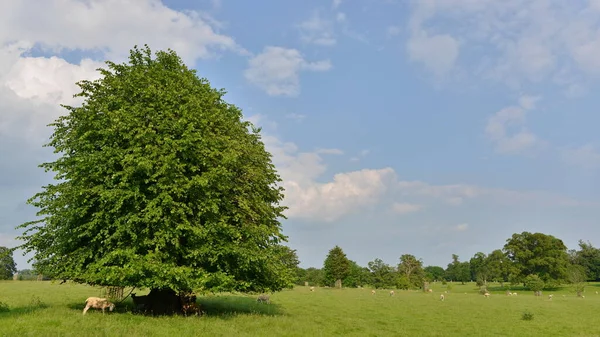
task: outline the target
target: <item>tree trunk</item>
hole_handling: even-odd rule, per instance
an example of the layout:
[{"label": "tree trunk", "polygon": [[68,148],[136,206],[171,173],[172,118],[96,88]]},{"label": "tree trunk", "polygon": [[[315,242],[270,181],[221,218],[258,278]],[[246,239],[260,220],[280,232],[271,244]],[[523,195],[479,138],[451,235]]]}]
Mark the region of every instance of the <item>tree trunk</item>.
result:
[{"label": "tree trunk", "polygon": [[336,279],[335,286],[336,288],[340,288],[341,290],[342,286],[342,281],[343,280],[339,279],[337,281]]},{"label": "tree trunk", "polygon": [[174,290],[168,289],[152,289],[148,295],[148,303],[146,307],[147,312],[153,315],[169,315],[178,314],[182,312],[182,304],[180,298]]}]

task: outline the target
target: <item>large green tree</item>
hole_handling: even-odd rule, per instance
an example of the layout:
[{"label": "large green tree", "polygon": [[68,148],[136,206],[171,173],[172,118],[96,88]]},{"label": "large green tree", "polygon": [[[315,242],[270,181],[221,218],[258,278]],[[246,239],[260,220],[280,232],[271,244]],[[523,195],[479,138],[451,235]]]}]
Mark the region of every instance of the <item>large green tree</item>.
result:
[{"label": "large green tree", "polygon": [[399,275],[405,279],[411,287],[422,287],[425,277],[425,273],[422,266],[423,265],[422,260],[418,259],[413,255],[409,254],[403,254],[400,258],[400,262],[397,268]]},{"label": "large green tree", "polygon": [[11,279],[13,275],[17,272],[16,264],[13,257],[13,250],[5,247],[0,247],[0,280]]},{"label": "large green tree", "polygon": [[572,251],[572,263],[579,265],[583,267],[585,271],[587,279],[592,280],[600,280],[600,249],[596,248],[589,242],[585,242],[581,239],[579,242],[579,247],[580,249],[576,251]]},{"label": "large green tree", "polygon": [[287,239],[281,232],[283,189],[279,186],[280,178],[261,139],[260,130],[244,119],[240,109],[224,100],[225,91],[216,89],[186,66],[173,50],[159,51],[153,56],[148,46],[131,50],[128,62],[120,64],[108,62],[99,80],[78,82],[84,102],[81,106],[62,106],[69,112],[50,125],[55,129],[48,144],[59,156],[56,160],[39,166],[55,173],[56,183],[47,185],[27,202],[39,208],[39,219],[20,225],[27,230],[20,238],[26,242],[21,246],[28,252],[33,251],[38,271],[56,278],[97,285],[149,287],[156,293],[197,289],[215,291],[277,291],[289,285],[288,273],[281,271],[281,255],[289,254],[278,246]]},{"label": "large green tree", "polygon": [[489,279],[501,283],[501,286],[504,286],[504,282],[509,281],[511,274],[518,273],[518,269],[515,269],[513,262],[511,262],[503,251],[499,249],[497,249],[488,254],[485,261],[485,264],[489,273]]},{"label": "large green tree", "polygon": [[325,279],[328,284],[332,285],[337,282],[340,282],[344,279],[350,274],[351,270],[351,262],[343,251],[340,247],[336,245],[335,247],[330,250],[324,262],[323,270]]},{"label": "large green tree", "polygon": [[478,285],[485,285],[492,277],[491,269],[488,264],[488,260],[486,254],[481,252],[477,252],[469,261],[471,274],[471,279],[476,280]]},{"label": "large green tree", "polygon": [[424,270],[426,278],[430,281],[440,281],[444,279],[445,273],[445,271],[443,267],[437,266],[428,266],[424,268]]},{"label": "large green tree", "polygon": [[551,280],[558,281],[562,281],[566,279],[567,275],[567,269],[570,263],[567,248],[561,240],[551,235],[547,235],[542,233],[535,233],[523,232],[513,234],[504,246],[504,250],[509,258],[519,270],[518,277],[521,279],[533,274],[538,275],[545,283]]},{"label": "large green tree", "polygon": [[362,267],[354,261],[350,261],[350,272],[347,277],[343,279],[343,285],[346,287],[355,287],[362,286],[366,284],[369,284],[370,280],[370,272],[368,268]]},{"label": "large green tree", "polygon": [[390,288],[395,286],[398,278],[398,276],[393,267],[387,264],[382,260],[377,258],[373,261],[368,262],[368,267],[371,272],[371,280],[372,286],[377,289],[382,288]]},{"label": "large green tree", "polygon": [[461,263],[458,255],[452,253],[452,262],[447,266],[446,273],[446,278],[455,281],[459,281],[463,284],[471,280],[471,274],[470,263],[466,261]]}]

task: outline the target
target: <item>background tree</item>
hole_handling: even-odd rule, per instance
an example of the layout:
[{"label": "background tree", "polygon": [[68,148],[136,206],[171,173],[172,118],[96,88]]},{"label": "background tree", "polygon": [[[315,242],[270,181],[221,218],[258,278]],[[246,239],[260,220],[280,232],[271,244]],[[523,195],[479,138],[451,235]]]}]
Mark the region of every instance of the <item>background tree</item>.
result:
[{"label": "background tree", "polygon": [[397,275],[394,270],[391,266],[385,263],[381,259],[377,258],[375,260],[368,263],[368,267],[371,272],[371,285],[377,289],[382,288],[390,288],[395,286],[396,284]]},{"label": "background tree", "polygon": [[586,285],[587,285],[587,281],[586,270],[584,266],[578,265],[570,265],[567,270],[567,279],[568,283],[572,285],[574,289],[579,295],[583,292]]},{"label": "background tree", "polygon": [[519,271],[514,268],[513,264],[502,250],[498,249],[491,252],[486,258],[485,263],[489,272],[489,279],[500,283],[502,288],[505,282],[508,282],[511,274]]},{"label": "background tree", "polygon": [[13,258],[13,251],[8,248],[0,246],[0,280],[5,280],[12,279],[12,277],[17,271],[16,264]]},{"label": "background tree", "polygon": [[370,272],[368,268],[362,267],[354,261],[350,261],[350,272],[347,277],[343,281],[343,285],[346,287],[354,287],[363,286],[370,283]]},{"label": "background tree", "polygon": [[526,287],[530,290],[536,292],[541,291],[545,286],[545,282],[537,275],[533,274],[526,276],[524,282]]},{"label": "background tree", "polygon": [[336,245],[333,249],[330,250],[324,262],[324,266],[323,268],[325,280],[327,284],[332,285],[340,282],[350,274],[351,269],[351,264],[350,260],[346,256],[346,255],[340,247]]},{"label": "background tree", "polygon": [[223,100],[225,91],[212,88],[207,80],[199,78],[194,70],[188,69],[174,51],[158,51],[154,57],[147,45],[142,51],[136,47],[130,51],[129,63],[117,64],[109,61],[99,80],[78,82],[84,103],[79,107],[63,106],[69,112],[50,125],[54,128],[49,144],[60,157],[55,161],[39,165],[46,170],[55,172],[57,183],[48,185],[27,202],[38,208],[40,219],[20,225],[27,231],[19,238],[25,242],[21,247],[27,252],[34,252],[35,266],[41,273],[57,278],[96,285],[150,287],[150,309],[159,314],[178,311],[176,291],[277,291],[289,286],[288,272],[282,272],[278,244],[285,241],[280,222],[286,208],[280,205],[283,195],[279,177],[257,129],[248,121],[243,121],[241,110]]},{"label": "background tree", "polygon": [[459,256],[455,254],[452,254],[452,262],[447,266],[446,273],[446,277],[447,279],[461,282],[463,284],[471,280],[471,275],[470,266],[469,262],[459,262]]},{"label": "background tree", "polygon": [[304,282],[309,282],[309,285],[314,286],[321,286],[325,285],[325,280],[324,273],[322,269],[314,268],[315,267],[310,267],[305,270],[305,276],[303,281],[302,279],[302,284],[303,286]]},{"label": "background tree", "polygon": [[418,259],[414,256],[409,254],[405,254],[400,257],[400,263],[398,266],[398,270],[399,276],[403,276],[411,287],[422,287],[425,277],[425,273],[422,267],[422,261]]},{"label": "background tree", "polygon": [[443,280],[445,274],[445,270],[442,267],[438,266],[428,266],[424,268],[425,276],[429,281],[439,281]]},{"label": "background tree", "polygon": [[584,242],[583,240],[579,240],[579,251],[572,251],[572,263],[583,267],[585,271],[586,277],[589,280],[600,280],[600,249],[596,248],[589,242]]},{"label": "background tree", "polygon": [[482,253],[483,252],[478,252],[471,258],[469,262],[470,266],[471,278],[472,280],[476,280],[478,286],[486,285],[488,281],[492,277],[491,270],[488,265],[488,260],[486,254]]},{"label": "background tree", "polygon": [[562,280],[566,279],[567,269],[570,263],[567,248],[561,240],[553,236],[540,233],[534,233],[524,232],[520,234],[516,233],[505,243],[504,249],[509,259],[514,262],[519,271],[519,276],[522,278],[532,274],[537,274],[543,281],[558,280]]}]

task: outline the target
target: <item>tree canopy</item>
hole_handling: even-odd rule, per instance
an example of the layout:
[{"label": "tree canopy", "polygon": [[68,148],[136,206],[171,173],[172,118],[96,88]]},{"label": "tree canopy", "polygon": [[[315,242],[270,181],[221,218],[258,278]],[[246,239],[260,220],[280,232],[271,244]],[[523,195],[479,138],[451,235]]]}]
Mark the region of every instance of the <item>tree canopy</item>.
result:
[{"label": "tree canopy", "polygon": [[9,249],[10,248],[0,246],[0,280],[11,279],[13,275],[17,272],[16,264],[13,257],[13,250]]},{"label": "tree canopy", "polygon": [[284,218],[283,189],[279,186],[280,178],[261,139],[260,130],[243,119],[241,109],[223,100],[226,91],[216,89],[186,66],[173,50],[159,51],[153,56],[148,46],[140,50],[137,45],[130,53],[128,62],[120,64],[109,62],[98,80],[78,82],[84,102],[81,106],[62,106],[69,112],[50,125],[55,129],[47,146],[53,147],[58,157],[55,161],[40,164],[45,170],[55,172],[55,183],[47,185],[27,202],[39,208],[38,219],[21,225],[26,230],[20,238],[26,242],[21,247],[27,252],[33,252],[37,271],[54,278],[90,284],[146,287],[154,289],[227,291],[276,291],[290,285],[294,274],[283,269],[294,263],[289,251],[279,246],[286,238],[281,231],[280,218]]},{"label": "tree canopy", "polygon": [[346,255],[340,247],[336,245],[335,247],[330,250],[328,255],[324,262],[324,276],[327,283],[332,284],[337,281],[346,278],[350,274],[351,270],[351,262],[346,256]]},{"label": "tree canopy", "polygon": [[534,274],[539,276],[543,281],[556,280],[561,281],[566,279],[567,273],[567,269],[570,263],[567,248],[561,240],[551,235],[547,235],[542,233],[535,233],[524,232],[513,234],[511,238],[507,240],[504,249],[508,257],[515,265],[519,270],[517,275],[521,279]]}]

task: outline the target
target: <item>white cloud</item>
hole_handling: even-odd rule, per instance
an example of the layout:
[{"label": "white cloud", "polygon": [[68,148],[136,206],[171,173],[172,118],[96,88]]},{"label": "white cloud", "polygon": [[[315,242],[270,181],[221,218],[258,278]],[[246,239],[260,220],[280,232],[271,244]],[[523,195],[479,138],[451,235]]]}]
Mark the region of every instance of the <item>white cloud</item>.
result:
[{"label": "white cloud", "polygon": [[387,36],[391,36],[390,37],[399,35],[401,32],[401,28],[397,26],[393,25],[387,27]]},{"label": "white cloud", "polygon": [[105,67],[104,63],[94,61],[87,59],[83,59],[78,65],[69,63],[63,59],[54,56],[49,58],[41,57],[27,57],[21,58],[15,63],[10,71],[3,77],[3,82],[20,97],[25,98],[29,98],[46,103],[56,105],[60,103],[69,105],[78,103],[82,99],[72,97],[81,90],[75,83],[83,79],[92,80],[100,78],[100,74],[96,69],[100,67]]},{"label": "white cloud", "polygon": [[[465,67],[472,75],[503,82],[514,88],[518,88],[526,83],[543,83],[552,82],[566,88],[574,84],[583,86],[586,78],[597,78],[600,73],[600,60],[594,56],[600,54],[600,16],[598,16],[597,2],[529,0],[487,1],[457,0],[431,0],[427,1],[414,1],[409,23],[413,36],[410,42],[417,46],[416,50],[442,50],[431,40],[427,40],[428,34],[418,44],[413,41],[423,30],[434,36],[447,36],[445,44],[451,46],[448,50],[454,50],[455,43],[451,39],[460,41],[461,56],[465,55]],[[445,66],[437,66],[445,70],[453,65],[451,56],[446,61],[441,61],[424,52],[419,57],[431,69],[437,69],[431,65],[440,62]],[[568,77],[559,80],[554,77],[568,68]]]},{"label": "white cloud", "polygon": [[55,50],[64,48],[105,52],[106,57],[113,60],[126,58],[130,48],[136,45],[149,44],[154,50],[172,48],[188,63],[199,57],[210,57],[217,51],[228,50],[246,53],[232,38],[216,31],[218,22],[204,13],[196,11],[179,11],[168,8],[159,1],[153,0],[124,1],[116,0],[91,0],[87,1],[69,0],[50,0],[44,1],[27,0],[21,1],[3,2],[4,9],[0,5],[0,45],[13,41],[26,41],[40,43],[44,48]]},{"label": "white cloud", "polygon": [[489,139],[495,143],[497,153],[514,154],[526,152],[542,144],[538,137],[526,129],[525,125],[527,112],[535,108],[535,106],[540,97],[530,96],[522,96],[519,100],[519,105],[507,107],[500,110],[490,117],[488,120],[485,131]]},{"label": "white cloud", "polygon": [[291,113],[285,115],[286,118],[291,119],[298,121],[300,121],[304,120],[307,116],[303,114]]},{"label": "white cloud", "polygon": [[323,46],[332,46],[336,44],[336,40],[333,31],[333,22],[321,18],[318,12],[314,12],[309,19],[299,24],[298,28],[300,31],[302,41],[306,43],[310,43]]},{"label": "white cloud", "polygon": [[333,148],[320,148],[315,151],[318,154],[324,154],[339,155],[343,155],[344,153],[342,150]]},{"label": "white cloud", "polygon": [[333,8],[335,9],[339,7],[341,5],[342,1],[343,0],[333,0],[332,5]]},{"label": "white cloud", "polygon": [[569,147],[564,147],[560,149],[560,151],[562,158],[567,164],[585,169],[593,170],[600,168],[600,152],[598,148],[592,144],[587,144],[577,148]]},{"label": "white cloud", "polygon": [[463,224],[456,225],[454,228],[455,231],[462,232],[467,230],[469,226],[467,223],[461,223]]},{"label": "white cloud", "polygon": [[264,48],[263,52],[250,59],[248,67],[244,73],[245,78],[251,83],[264,90],[268,95],[275,96],[281,95],[286,96],[297,96],[300,92],[300,82],[299,75],[301,71],[311,71],[320,72],[329,70],[332,66],[330,60],[323,60],[315,62],[309,62],[305,60],[298,50],[272,46],[268,46]]},{"label": "white cloud", "polygon": [[593,206],[599,204],[596,202],[583,201],[544,191],[524,191],[485,187],[466,184],[433,185],[422,181],[407,181],[399,180],[396,185],[399,194],[405,197],[415,198],[420,196],[427,199],[440,200],[447,205],[456,206],[464,205],[467,201],[484,200],[500,205],[524,206],[522,205],[535,206]]},{"label": "white cloud", "polygon": [[[323,159],[323,154],[341,154],[342,151],[335,149],[318,149],[312,152],[301,152],[296,144],[282,141],[271,133],[263,131],[263,140],[268,151],[273,154],[273,161],[283,180],[285,199],[284,204],[290,208],[285,214],[291,219],[305,219],[316,223],[333,222],[351,214],[367,211],[384,204],[388,204],[391,198],[418,200],[418,203],[392,203],[391,210],[399,214],[405,214],[418,211],[426,207],[435,209],[437,200],[454,207],[465,205],[470,201],[485,201],[500,205],[517,206],[589,206],[594,204],[577,200],[543,191],[523,191],[489,188],[464,184],[434,185],[419,181],[398,180],[396,173],[392,168],[368,169],[334,174],[332,179],[323,182],[322,178],[327,171],[327,165]],[[525,105],[533,101],[525,97],[522,101]],[[360,153],[365,156],[369,150],[365,150]],[[267,122],[261,118],[260,123]]]},{"label": "white cloud", "polygon": [[338,12],[336,15],[336,21],[342,23],[340,22],[345,22],[347,19],[345,13],[341,12]]},{"label": "white cloud", "polygon": [[418,204],[404,203],[394,203],[392,206],[392,210],[394,213],[402,215],[403,214],[413,213],[419,211],[423,209],[423,206]]},{"label": "white cloud", "polygon": [[440,77],[452,70],[459,56],[459,44],[451,35],[445,34],[441,34],[429,36],[425,31],[412,35],[407,43],[407,50],[411,60],[421,62],[430,71],[435,75]]},{"label": "white cloud", "polygon": [[358,153],[359,154],[350,158],[350,161],[355,162],[357,162],[361,160],[361,158],[363,158],[367,156],[370,152],[371,151],[367,149],[363,149]]}]

